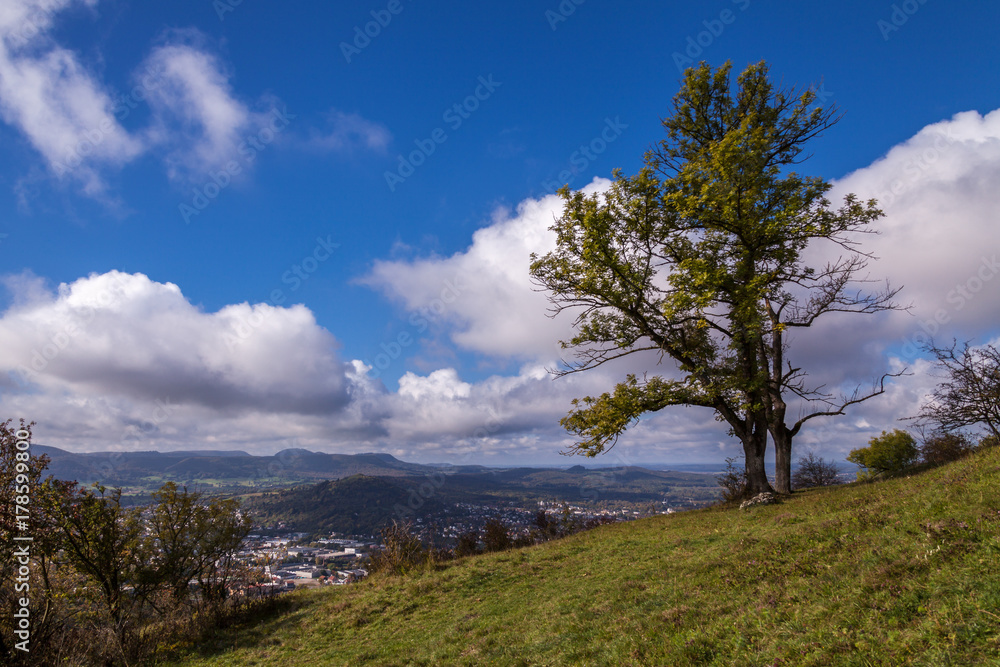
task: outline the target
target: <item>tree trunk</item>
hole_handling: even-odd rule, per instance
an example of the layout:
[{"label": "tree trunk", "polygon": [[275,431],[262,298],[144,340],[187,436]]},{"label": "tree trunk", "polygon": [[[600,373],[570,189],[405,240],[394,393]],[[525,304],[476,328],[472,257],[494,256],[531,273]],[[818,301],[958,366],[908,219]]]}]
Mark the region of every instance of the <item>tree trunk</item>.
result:
[{"label": "tree trunk", "polygon": [[772,435],[774,440],[776,463],[775,489],[778,494],[791,494],[791,453],[792,437],[788,429],[781,423]]},{"label": "tree trunk", "polygon": [[743,440],[747,481],[747,496],[752,497],[764,492],[774,492],[767,478],[764,462],[764,456],[766,449],[766,430],[761,438],[759,434],[752,434]]}]

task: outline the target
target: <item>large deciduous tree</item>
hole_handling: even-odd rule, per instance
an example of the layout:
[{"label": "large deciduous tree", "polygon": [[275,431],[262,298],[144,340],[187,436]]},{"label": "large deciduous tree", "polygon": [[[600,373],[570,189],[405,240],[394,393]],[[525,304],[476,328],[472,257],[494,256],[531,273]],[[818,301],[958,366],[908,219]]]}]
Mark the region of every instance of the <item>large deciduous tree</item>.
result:
[{"label": "large deciduous tree", "polygon": [[[563,188],[564,212],[551,228],[557,235],[557,248],[543,257],[532,256],[531,276],[549,294],[554,313],[578,308],[575,336],[562,347],[574,350],[577,358],[557,373],[579,373],[631,354],[653,351],[676,362],[678,374],[627,376],[611,393],[574,400],[574,408],[561,423],[581,439],[570,451],[592,456],[607,450],[640,415],[674,405],[710,407],[743,444],[749,494],[772,490],[763,467],[768,434],[776,445],[776,491],[790,493],[792,440],[806,422],[817,417],[842,414],[847,407],[882,393],[887,374],[876,380],[870,390],[837,397],[806,383],[806,373],[791,361],[787,332],[816,324],[821,317],[836,312],[871,314],[896,307],[890,285],[870,290],[865,270],[871,255],[861,250],[859,239],[882,214],[874,200],[863,202],[849,194],[837,209],[824,196],[831,186],[821,178],[798,175],[790,168],[802,160],[805,145],[839,120],[837,110],[817,108],[814,93],[780,89],[771,83],[764,62],[747,67],[732,87],[730,63],[715,70],[704,63],[686,72],[671,115],[662,121],[667,135],[645,155],[645,167],[635,176],[616,175],[608,191],[590,196]],[[837,258],[819,266],[809,265],[803,251],[824,242]],[[787,421],[789,395],[805,405],[796,421]]]}]

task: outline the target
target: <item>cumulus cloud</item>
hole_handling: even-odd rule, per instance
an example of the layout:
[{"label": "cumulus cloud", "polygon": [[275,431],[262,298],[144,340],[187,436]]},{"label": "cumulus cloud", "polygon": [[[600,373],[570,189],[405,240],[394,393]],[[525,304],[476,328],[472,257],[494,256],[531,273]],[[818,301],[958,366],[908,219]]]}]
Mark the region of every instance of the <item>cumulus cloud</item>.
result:
[{"label": "cumulus cloud", "polygon": [[[954,337],[982,342],[998,332],[996,313],[1000,310],[1000,242],[996,233],[1000,194],[995,186],[1000,178],[1000,109],[984,115],[968,111],[926,127],[869,166],[853,172],[835,183],[833,197],[852,191],[863,198],[876,197],[886,216],[875,224],[881,234],[863,239],[864,247],[879,258],[869,266],[872,278],[886,278],[902,289],[897,301],[913,307],[907,311],[865,321],[840,319],[825,340],[831,366],[836,358],[868,364],[888,351],[911,363],[920,355],[920,346],[933,336],[942,342]],[[849,342],[855,349],[853,355],[843,346]],[[816,348],[825,342],[815,338]]]},{"label": "cumulus cloud", "polygon": [[84,422],[105,421],[126,424],[142,411],[153,412],[163,405],[189,414],[212,415],[220,419],[266,420],[280,414],[289,433],[288,422],[336,416],[349,404],[348,365],[341,362],[336,351],[338,343],[329,332],[318,326],[312,313],[302,305],[282,309],[265,304],[233,304],[211,314],[192,305],[174,284],[156,282],[141,274],[111,272],[60,285],[55,292],[39,294],[36,287],[28,299],[17,300],[0,318],[0,370],[8,374],[5,398],[26,406],[46,402],[45,419],[63,413],[62,405],[94,411]]},{"label": "cumulus cloud", "polygon": [[[413,260],[379,261],[362,281],[400,303],[409,311],[431,315],[451,325],[453,342],[464,349],[484,354],[526,360],[550,360],[558,358],[557,341],[569,337],[571,317],[548,318],[548,299],[532,285],[529,273],[530,253],[544,254],[555,248],[555,236],[549,229],[562,212],[562,200],[555,194],[538,200],[529,199],[520,203],[514,213],[504,209],[498,210],[489,225],[475,232],[470,248],[446,258],[434,257]],[[587,192],[604,191],[611,181],[597,178],[586,188]]]}]

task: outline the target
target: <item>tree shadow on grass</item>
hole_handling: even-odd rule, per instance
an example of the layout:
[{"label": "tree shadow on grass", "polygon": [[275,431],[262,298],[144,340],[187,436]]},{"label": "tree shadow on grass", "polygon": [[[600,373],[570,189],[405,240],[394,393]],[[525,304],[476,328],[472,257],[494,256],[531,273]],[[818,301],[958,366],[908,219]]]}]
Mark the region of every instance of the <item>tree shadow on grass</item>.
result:
[{"label": "tree shadow on grass", "polygon": [[229,611],[226,615],[187,637],[184,642],[159,653],[157,664],[179,664],[198,658],[212,658],[236,649],[253,649],[275,644],[274,636],[294,626],[297,613],[320,603],[316,595],[282,594],[259,604]]}]

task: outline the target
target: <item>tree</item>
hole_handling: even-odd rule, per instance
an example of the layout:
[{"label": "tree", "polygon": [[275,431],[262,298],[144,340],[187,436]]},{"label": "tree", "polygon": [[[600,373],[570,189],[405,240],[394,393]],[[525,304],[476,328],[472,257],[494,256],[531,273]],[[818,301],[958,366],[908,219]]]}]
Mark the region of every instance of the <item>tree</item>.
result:
[{"label": "tree", "polygon": [[834,461],[827,462],[821,457],[817,457],[811,452],[805,457],[800,460],[799,465],[792,477],[792,486],[797,489],[806,488],[828,486],[840,483],[837,466]]},{"label": "tree", "polygon": [[992,345],[973,348],[966,342],[960,351],[955,340],[950,347],[938,347],[932,342],[925,349],[935,356],[937,363],[946,373],[945,381],[938,385],[922,408],[917,420],[921,423],[929,423],[944,431],[950,431],[977,425],[984,427],[996,438],[1000,439],[1000,351]]},{"label": "tree", "polygon": [[971,453],[974,449],[965,434],[953,432],[945,432],[943,433],[935,433],[924,441],[920,448],[921,458],[927,463],[934,465],[939,465],[960,459]]},{"label": "tree", "polygon": [[[809,326],[833,312],[874,313],[894,308],[892,287],[870,292],[861,276],[872,256],[860,250],[858,240],[882,214],[873,199],[863,204],[852,194],[835,210],[824,196],[831,186],[820,178],[801,176],[788,169],[802,160],[804,145],[838,121],[836,109],[814,108],[815,94],[776,88],[769,82],[765,63],[748,66],[732,91],[729,63],[714,71],[705,63],[687,71],[671,115],[663,121],[667,137],[645,155],[646,166],[631,178],[617,172],[607,192],[589,196],[563,188],[564,212],[551,229],[557,234],[557,248],[543,257],[532,256],[531,274],[537,286],[549,292],[553,315],[567,309],[577,309],[574,338],[561,344],[577,356],[556,374],[583,372],[628,355],[653,352],[676,362],[676,377],[629,375],[608,394],[573,400],[574,409],[560,422],[581,439],[569,452],[594,456],[614,446],[619,436],[643,414],[679,404],[711,408],[743,445],[748,495],[772,490],[763,467],[768,434],[776,446],[776,484],[778,492],[791,493],[791,442],[809,419],[842,414],[847,407],[883,393],[885,374],[868,391],[837,397],[805,383],[805,372],[790,361],[787,332]],[[841,256],[819,268],[808,265],[802,251],[823,242]],[[789,394],[803,402],[801,418],[786,424]]]},{"label": "tree", "polygon": [[491,518],[484,524],[483,537],[484,550],[487,552],[506,551],[513,547],[513,542],[510,536],[508,527],[500,520],[495,518]]},{"label": "tree", "polygon": [[419,538],[412,533],[412,523],[393,520],[392,524],[382,529],[382,548],[372,553],[370,557],[370,568],[372,572],[383,572],[391,574],[404,574],[426,562],[428,555]]},{"label": "tree", "polygon": [[123,652],[136,625],[137,607],[147,600],[151,591],[147,569],[152,555],[145,550],[142,538],[143,528],[140,509],[122,506],[120,488],[108,492],[104,486],[95,484],[94,490],[77,487],[69,497],[61,512],[61,533],[66,558],[71,565],[95,584]]},{"label": "tree", "polygon": [[227,589],[239,571],[235,555],[252,528],[252,518],[240,511],[239,504],[235,499],[224,500],[215,498],[205,502],[201,493],[179,489],[173,482],[167,482],[152,496],[156,503],[148,513],[149,553],[154,554],[150,570],[153,586],[166,586],[175,607],[188,599],[190,580],[198,581],[202,600],[217,606],[225,598]]},{"label": "tree", "polygon": [[872,438],[869,442],[869,447],[852,450],[846,459],[866,469],[865,474],[859,474],[860,479],[868,476],[901,471],[913,463],[920,456],[913,436],[907,432],[896,428],[890,433],[883,431],[881,435]]}]

